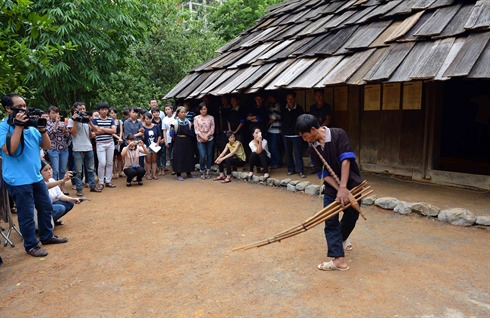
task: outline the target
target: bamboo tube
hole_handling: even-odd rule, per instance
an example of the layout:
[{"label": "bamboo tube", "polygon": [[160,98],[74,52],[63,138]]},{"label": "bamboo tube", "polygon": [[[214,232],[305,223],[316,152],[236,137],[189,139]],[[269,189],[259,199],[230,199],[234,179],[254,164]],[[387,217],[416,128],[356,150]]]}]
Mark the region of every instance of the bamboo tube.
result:
[{"label": "bamboo tube", "polygon": [[[302,233],[320,224],[339,213],[347,208],[351,206],[351,204],[341,207],[338,202],[334,202],[328,206],[315,214],[313,217],[310,217],[307,225],[305,225],[306,221],[301,224],[290,229],[282,232],[273,237],[238,247],[233,249],[233,251],[242,250],[247,250],[256,247],[260,247],[274,243]],[[370,188],[371,187],[367,187],[356,193],[357,200],[360,200],[373,192]]]},{"label": "bamboo tube", "polygon": [[[296,233],[295,235],[307,230],[323,222],[327,219],[334,215],[339,213],[350,206],[350,204],[342,208],[338,202],[333,202],[333,203],[321,210],[301,224],[277,234],[274,238],[281,237],[288,234],[292,233]],[[355,195],[358,196],[358,201],[374,191],[369,191],[370,187],[368,186],[363,189]],[[240,249],[252,244],[252,248],[255,243],[253,243],[241,247],[236,249]],[[267,239],[263,241],[267,243]]]}]

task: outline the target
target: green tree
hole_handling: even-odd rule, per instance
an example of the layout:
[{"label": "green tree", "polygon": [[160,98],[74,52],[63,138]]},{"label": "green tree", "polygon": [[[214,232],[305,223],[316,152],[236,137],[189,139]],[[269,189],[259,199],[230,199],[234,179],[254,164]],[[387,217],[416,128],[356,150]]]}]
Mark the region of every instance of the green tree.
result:
[{"label": "green tree", "polygon": [[130,54],[125,58],[125,66],[112,74],[107,82],[105,82],[99,91],[99,98],[107,101],[112,105],[120,108],[133,105],[147,107],[150,98],[160,99],[184,77],[189,70],[216,56],[215,51],[225,43],[208,27],[208,21],[200,14],[193,14],[181,9],[178,1],[166,1],[160,8],[159,15],[144,38],[132,45],[129,50]]},{"label": "green tree", "polygon": [[30,84],[38,88],[39,98],[66,109],[75,101],[83,98],[88,103],[91,98],[91,92],[95,91],[110,78],[112,72],[123,64],[127,53],[128,47],[144,35],[147,29],[152,12],[157,6],[159,0],[114,0],[110,1],[92,0],[37,0],[31,7],[40,14],[49,16],[57,27],[56,33],[43,33],[37,38],[27,40],[28,45],[51,46],[61,43],[70,42],[77,46],[76,50],[68,51],[54,60],[54,68],[37,70],[30,73]]},{"label": "green tree", "polygon": [[238,36],[243,31],[254,25],[256,20],[264,16],[266,7],[285,1],[283,0],[229,0],[220,5],[216,5],[209,16],[209,20],[213,28],[221,38],[228,42]]},{"label": "green tree", "polygon": [[52,19],[47,14],[41,15],[33,11],[32,2],[28,0],[22,0],[12,1],[2,0],[0,7],[0,95],[13,91],[21,93],[29,97],[35,93],[35,89],[26,85],[26,81],[30,78],[30,74],[52,69],[52,59],[61,56],[64,50],[73,48],[72,44],[68,42],[53,43],[49,45],[33,45],[41,35],[48,34],[52,34],[57,31]]}]

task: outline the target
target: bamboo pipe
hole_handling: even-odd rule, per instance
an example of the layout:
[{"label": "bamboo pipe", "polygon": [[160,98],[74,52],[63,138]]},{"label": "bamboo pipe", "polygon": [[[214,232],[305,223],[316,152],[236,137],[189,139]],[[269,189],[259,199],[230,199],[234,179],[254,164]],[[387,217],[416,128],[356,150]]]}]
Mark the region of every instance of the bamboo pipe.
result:
[{"label": "bamboo pipe", "polygon": [[[260,247],[271,244],[277,242],[281,242],[281,241],[290,237],[295,236],[301,233],[305,232],[315,226],[323,222],[337,214],[340,213],[341,210],[336,213],[332,213],[322,220],[318,220],[317,224],[312,224],[309,228],[305,229],[302,229],[296,232],[292,232],[286,235],[280,237],[276,236],[263,240],[243,246],[233,249],[233,251],[240,250],[240,249],[247,250],[256,247]],[[362,196],[362,198],[363,198],[373,192],[369,191],[369,192]]]},{"label": "bamboo pipe", "polygon": [[[300,225],[280,233],[273,237],[252,243],[238,247],[233,249],[233,251],[250,249],[254,247],[261,247],[272,243],[279,242],[282,240],[299,234],[305,232],[310,229],[327,220],[347,208],[351,206],[351,204],[341,207],[339,203],[335,201],[331,204],[314,215],[318,217],[321,213],[321,218],[317,218],[313,223],[308,224],[308,226],[304,226]],[[366,188],[360,192],[355,195],[359,195],[358,200],[362,199],[372,193],[373,191]],[[327,211],[332,210],[327,213],[322,214],[322,211]],[[333,206],[334,210],[331,209]]]}]

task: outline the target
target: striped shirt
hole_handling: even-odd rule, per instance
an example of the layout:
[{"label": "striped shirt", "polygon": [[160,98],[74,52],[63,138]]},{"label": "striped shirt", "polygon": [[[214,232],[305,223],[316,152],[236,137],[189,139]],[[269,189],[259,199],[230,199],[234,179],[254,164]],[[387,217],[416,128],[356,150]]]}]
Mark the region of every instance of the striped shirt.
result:
[{"label": "striped shirt", "polygon": [[[113,126],[115,126],[115,122],[112,118],[106,117],[106,119],[96,118],[92,119],[93,124],[98,127],[103,128],[109,129]],[[105,133],[103,134],[97,134],[96,137],[96,143],[102,143],[113,142],[113,138],[111,134]]]}]

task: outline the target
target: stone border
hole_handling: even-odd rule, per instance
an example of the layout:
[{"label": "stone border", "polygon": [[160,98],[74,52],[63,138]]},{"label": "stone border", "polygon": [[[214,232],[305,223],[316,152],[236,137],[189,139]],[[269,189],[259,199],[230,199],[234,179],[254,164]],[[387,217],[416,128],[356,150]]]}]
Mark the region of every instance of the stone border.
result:
[{"label": "stone border", "polygon": [[[478,216],[467,210],[462,208],[456,208],[441,210],[437,207],[424,202],[418,202],[414,203],[410,202],[402,201],[392,197],[386,197],[378,198],[374,195],[361,199],[361,205],[366,206],[375,205],[386,210],[392,210],[396,213],[406,215],[413,213],[435,219],[455,225],[468,227],[473,226],[484,229],[490,230],[490,216]],[[315,185],[308,181],[299,181],[288,178],[282,179],[268,178],[264,183],[264,178],[254,175],[251,181],[253,183],[271,187],[284,188],[291,192],[299,192],[319,197],[321,189],[320,185]],[[233,171],[232,175],[235,179],[248,181],[248,172]],[[212,171],[217,173],[217,169],[212,167]],[[199,171],[199,166],[197,163],[196,170]]]}]

